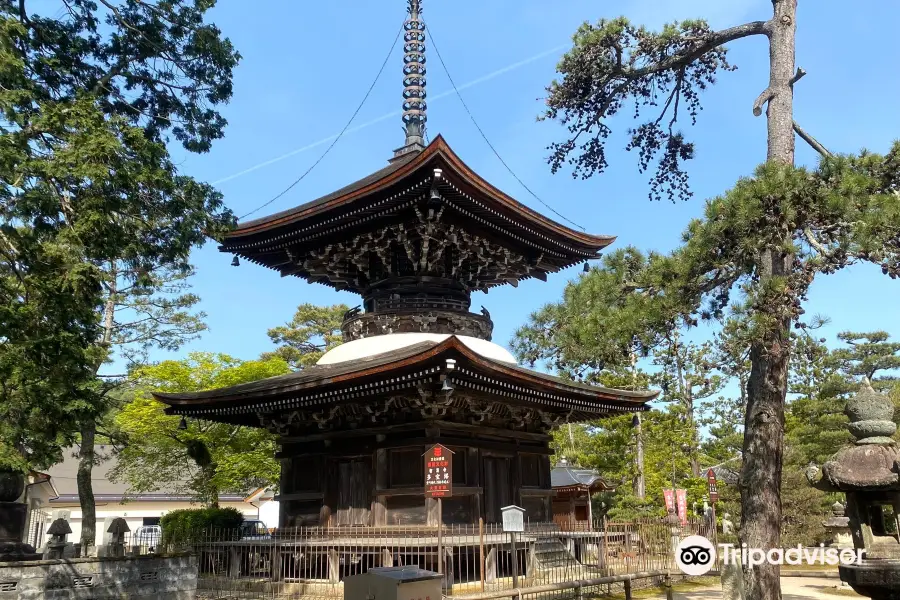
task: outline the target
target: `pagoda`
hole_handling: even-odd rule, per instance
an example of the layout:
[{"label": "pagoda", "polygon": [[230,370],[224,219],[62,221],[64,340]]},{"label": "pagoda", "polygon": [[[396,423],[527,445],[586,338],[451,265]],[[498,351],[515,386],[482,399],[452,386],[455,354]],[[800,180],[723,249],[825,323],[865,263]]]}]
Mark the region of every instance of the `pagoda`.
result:
[{"label": "pagoda", "polygon": [[[228,235],[219,249],[243,261],[361,296],[361,306],[347,312],[342,323],[343,344],[324,354],[316,365],[291,374],[242,385],[194,393],[156,394],[169,414],[264,428],[279,436],[281,468],[280,526],[369,526],[499,522],[501,508],[513,504],[523,507],[530,521],[549,522],[552,518],[550,430],[560,425],[645,409],[656,393],[617,390],[571,382],[519,366],[507,350],[491,341],[493,325],[487,308],[473,313],[471,294],[533,278],[545,280],[548,275],[597,257],[615,237],[591,235],[570,229],[526,207],[485,181],[459,158],[441,135],[426,144],[425,37],[419,0],[410,0],[405,24],[403,114],[405,141],[383,168],[332,193],[292,209],[243,223]],[[425,497],[423,453],[438,442],[452,451],[452,495],[439,501]]]}]

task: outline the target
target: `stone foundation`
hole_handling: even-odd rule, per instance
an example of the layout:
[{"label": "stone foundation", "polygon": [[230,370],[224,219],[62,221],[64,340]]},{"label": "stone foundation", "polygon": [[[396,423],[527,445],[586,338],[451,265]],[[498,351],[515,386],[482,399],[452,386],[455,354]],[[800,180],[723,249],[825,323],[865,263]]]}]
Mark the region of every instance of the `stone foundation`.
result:
[{"label": "stone foundation", "polygon": [[166,557],[149,556],[118,558],[86,558],[0,563],[0,600],[114,600],[135,599],[174,600],[193,600],[196,595],[198,572],[196,557],[186,555]]}]

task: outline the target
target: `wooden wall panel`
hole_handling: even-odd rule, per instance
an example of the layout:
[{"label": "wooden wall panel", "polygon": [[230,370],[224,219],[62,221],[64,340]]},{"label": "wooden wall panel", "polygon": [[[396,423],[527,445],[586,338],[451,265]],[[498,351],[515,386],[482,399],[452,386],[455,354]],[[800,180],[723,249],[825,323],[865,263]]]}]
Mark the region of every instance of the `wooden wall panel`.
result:
[{"label": "wooden wall panel", "polygon": [[423,472],[423,458],[424,450],[420,448],[412,449],[395,449],[389,450],[389,480],[391,488],[414,487],[424,486]]},{"label": "wooden wall panel", "polygon": [[541,456],[534,454],[520,454],[521,480],[522,487],[529,488],[538,488],[542,487],[543,480],[542,473]]},{"label": "wooden wall panel", "polygon": [[427,521],[426,515],[425,498],[420,496],[394,496],[392,497],[387,497],[384,502],[386,511],[386,525],[425,525]]}]

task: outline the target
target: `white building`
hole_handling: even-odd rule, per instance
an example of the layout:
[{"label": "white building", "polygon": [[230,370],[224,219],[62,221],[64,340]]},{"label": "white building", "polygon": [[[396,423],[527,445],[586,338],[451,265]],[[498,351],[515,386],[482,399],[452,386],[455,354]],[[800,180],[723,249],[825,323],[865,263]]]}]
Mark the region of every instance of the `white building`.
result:
[{"label": "white building", "polygon": [[[108,475],[117,463],[110,447],[98,446],[96,452],[101,461],[92,470],[92,486],[96,507],[96,546],[105,543],[106,530],[113,518],[124,517],[132,532],[144,525],[157,525],[163,515],[173,510],[200,507],[191,497],[183,494],[160,492],[144,494],[129,494],[127,484],[110,482]],[[39,547],[47,541],[45,531],[53,520],[62,517],[68,521],[72,530],[68,540],[76,543],[80,540],[82,512],[80,507],[76,476],[78,467],[77,448],[64,450],[64,461],[43,472],[30,475],[24,498],[30,509],[27,542]],[[248,519],[256,519],[272,511],[272,496],[264,490],[258,490],[252,495],[228,494],[219,496],[219,507],[234,507]],[[278,502],[274,502],[275,522],[277,526]]]}]

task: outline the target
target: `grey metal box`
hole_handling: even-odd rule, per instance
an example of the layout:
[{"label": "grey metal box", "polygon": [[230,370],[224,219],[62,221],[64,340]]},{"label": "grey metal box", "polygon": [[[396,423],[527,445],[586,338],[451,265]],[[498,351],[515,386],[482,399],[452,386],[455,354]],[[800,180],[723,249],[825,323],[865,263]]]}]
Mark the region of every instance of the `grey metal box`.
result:
[{"label": "grey metal box", "polygon": [[442,575],[413,566],[409,567],[394,567],[374,568],[365,573],[344,578],[344,600],[441,600],[441,585]]}]

